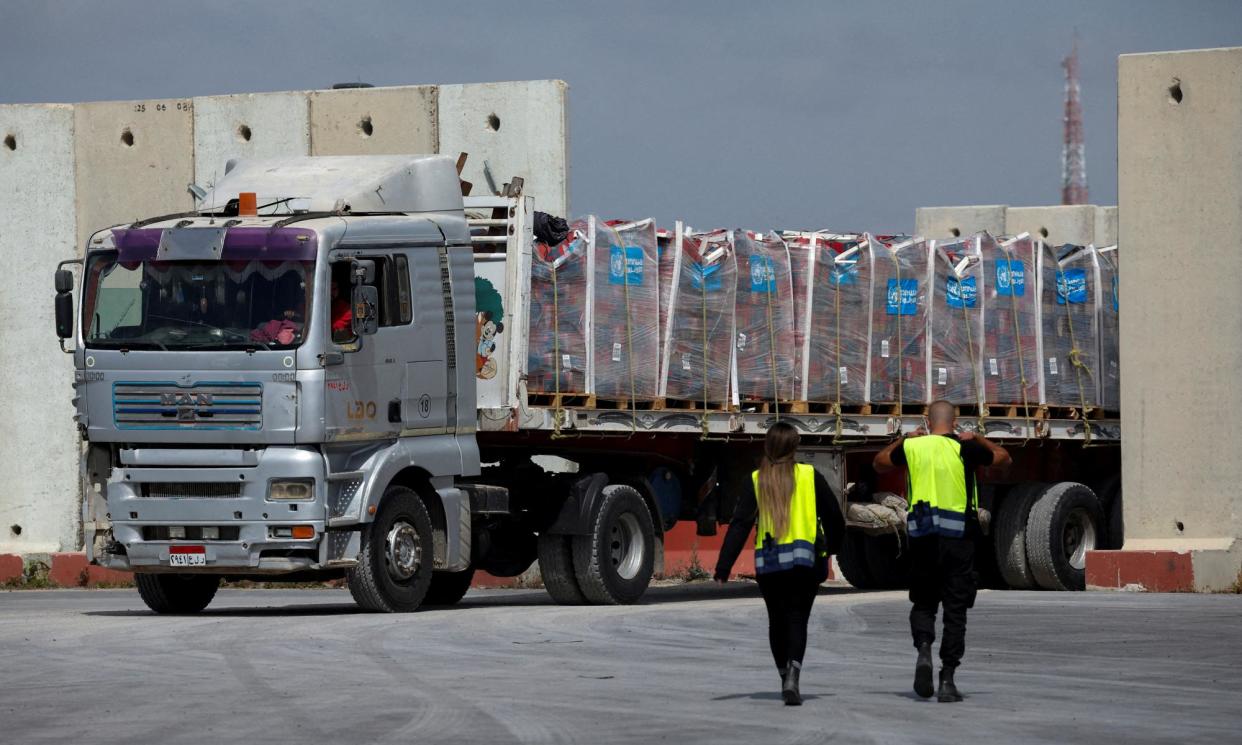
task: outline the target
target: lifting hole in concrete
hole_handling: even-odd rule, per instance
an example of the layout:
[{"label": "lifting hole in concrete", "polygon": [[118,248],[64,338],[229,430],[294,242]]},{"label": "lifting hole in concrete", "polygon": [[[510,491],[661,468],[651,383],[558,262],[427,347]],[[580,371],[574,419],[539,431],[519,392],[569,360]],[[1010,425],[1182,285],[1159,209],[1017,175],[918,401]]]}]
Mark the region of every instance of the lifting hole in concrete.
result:
[{"label": "lifting hole in concrete", "polygon": [[1038,231],[1042,238],[1047,238],[1049,235],[1048,229],[1045,227],[1041,227]]},{"label": "lifting hole in concrete", "polygon": [[129,128],[125,128],[122,132],[121,136],[121,140],[124,145],[131,148],[134,144],[134,136],[132,132]]},{"label": "lifting hole in concrete", "polygon": [[1184,532],[1184,525],[1182,521],[1176,521],[1175,526],[1176,524],[1176,528],[1179,533]]},{"label": "lifting hole in concrete", "polygon": [[14,536],[21,536],[22,532],[22,526],[18,524],[13,524],[10,529]]},{"label": "lifting hole in concrete", "polygon": [[498,131],[500,128],[500,118],[493,111],[487,118],[487,127],[492,131]]},{"label": "lifting hole in concrete", "polygon": [[1174,78],[1171,85],[1168,89],[1170,103],[1177,105],[1181,103],[1183,99],[1183,92],[1179,78]]},{"label": "lifting hole in concrete", "polygon": [[251,140],[252,134],[251,128],[245,124],[241,124],[238,128],[237,133],[238,137],[244,142],[248,142]]},{"label": "lifting hole in concrete", "polygon": [[359,131],[363,137],[372,137],[374,129],[371,118],[369,115],[363,116],[358,125]]},{"label": "lifting hole in concrete", "polygon": [[17,144],[15,135],[11,134],[7,134],[4,138],[4,147],[11,151],[16,151]]},{"label": "lifting hole in concrete", "polygon": [[956,228],[952,228],[948,231],[952,237],[960,237],[961,233],[960,229]]}]

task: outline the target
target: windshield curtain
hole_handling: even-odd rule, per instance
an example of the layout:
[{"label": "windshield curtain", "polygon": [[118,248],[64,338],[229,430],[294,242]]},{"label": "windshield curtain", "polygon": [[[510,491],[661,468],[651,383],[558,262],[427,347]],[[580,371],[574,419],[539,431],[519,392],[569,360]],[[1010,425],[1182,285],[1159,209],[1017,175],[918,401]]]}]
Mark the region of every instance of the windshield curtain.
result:
[{"label": "windshield curtain", "polygon": [[121,261],[116,252],[97,254],[88,264],[83,311],[87,346],[106,348],[149,349],[290,349],[299,346],[304,338],[312,289],[314,261],[294,260],[157,261],[152,259]]}]

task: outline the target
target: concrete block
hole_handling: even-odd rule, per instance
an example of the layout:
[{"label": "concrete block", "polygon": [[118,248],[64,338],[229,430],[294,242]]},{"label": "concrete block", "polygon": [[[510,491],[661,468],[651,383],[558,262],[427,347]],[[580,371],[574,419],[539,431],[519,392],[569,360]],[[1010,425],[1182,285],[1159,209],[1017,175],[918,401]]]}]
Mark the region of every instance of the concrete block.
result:
[{"label": "concrete block", "polygon": [[406,86],[400,87],[314,91],[310,93],[310,150],[312,155],[403,154],[433,154],[437,152],[437,90],[435,86]]},{"label": "concrete block", "polygon": [[187,187],[194,179],[193,105],[191,99],[103,102],[80,104],[74,106],[76,164],[77,230],[79,253],[91,233],[105,227],[150,216],[190,210],[195,205]]},{"label": "concrete block", "polygon": [[0,105],[0,192],[5,200],[0,219],[0,313],[4,321],[0,337],[0,505],[0,553],[49,552],[76,545],[78,504],[78,438],[72,419],[72,358],[59,350],[55,337],[52,275],[59,261],[75,257],[74,110],[68,105]]},{"label": "concrete block", "polygon": [[1118,208],[1114,206],[1096,206],[1094,233],[1094,242],[1097,247],[1103,247],[1118,244]]},{"label": "concrete block", "polygon": [[[1230,573],[1237,578],[1242,530],[1242,460],[1220,452],[1221,444],[1237,440],[1235,425],[1242,413],[1242,388],[1235,379],[1242,368],[1242,306],[1235,268],[1242,225],[1242,62],[1242,47],[1121,56],[1119,62],[1118,129],[1119,243],[1125,247],[1119,280],[1127,297],[1145,300],[1122,304],[1120,357],[1125,376],[1121,392],[1124,513],[1128,549],[1193,550],[1197,589],[1208,589]],[[1170,268],[1170,252],[1194,257]]]},{"label": "concrete block", "polygon": [[1059,205],[1040,207],[1009,207],[1006,213],[1005,232],[1012,236],[1026,231],[1033,237],[1040,238],[1054,245],[1069,243],[1077,245],[1085,245],[1093,242],[1096,216],[1096,207],[1092,205]]},{"label": "concrete block", "polygon": [[1192,556],[1189,552],[1163,551],[1090,551],[1087,556],[1086,569],[1086,584],[1088,589],[1113,589],[1158,592],[1185,592],[1194,590],[1194,572]]},{"label": "concrete block", "polygon": [[915,234],[932,239],[943,239],[953,237],[970,235],[977,232],[986,231],[993,235],[998,236],[1005,233],[1007,208],[1003,205],[983,205],[979,206],[929,207],[916,209],[915,222]]},{"label": "concrete block", "polygon": [[24,577],[24,562],[21,556],[14,554],[0,554],[0,585],[13,584],[18,582]]},{"label": "concrete block", "polygon": [[193,99],[194,123],[194,153],[195,183],[209,189],[224,172],[227,161],[234,158],[255,158],[308,155],[310,151],[309,99],[305,91],[199,97]]},{"label": "concrete block", "polygon": [[474,184],[473,195],[489,194],[483,163],[488,162],[498,188],[516,176],[524,178],[524,193],[534,196],[537,209],[565,216],[569,216],[567,84],[558,80],[531,81],[441,86],[439,93],[439,152],[454,156],[461,152],[470,153],[462,178]]}]

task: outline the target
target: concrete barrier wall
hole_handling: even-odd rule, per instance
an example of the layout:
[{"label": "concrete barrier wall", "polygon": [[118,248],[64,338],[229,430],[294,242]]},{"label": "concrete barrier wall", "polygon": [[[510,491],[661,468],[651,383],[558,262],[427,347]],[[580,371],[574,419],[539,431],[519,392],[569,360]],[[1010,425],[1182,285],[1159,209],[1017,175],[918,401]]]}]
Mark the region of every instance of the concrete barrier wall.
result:
[{"label": "concrete barrier wall", "polygon": [[1118,244],[1118,208],[1114,206],[1097,206],[1095,215],[1094,236],[1095,245],[1101,247]]},{"label": "concrete barrier wall", "polygon": [[209,189],[225,171],[225,166],[229,159],[305,155],[310,153],[309,96],[304,92],[289,92],[200,97],[193,99],[194,121],[194,161],[195,183]]},{"label": "concrete barrier wall", "polygon": [[[1120,280],[1126,298],[1142,298],[1145,302],[1122,302],[1121,361],[1126,375],[1122,389],[1125,550],[1192,551],[1195,588],[1224,590],[1238,580],[1242,556],[1242,460],[1232,453],[1242,412],[1242,388],[1236,379],[1242,367],[1242,287],[1237,278],[1242,214],[1242,48],[1121,56],[1119,63],[1118,142],[1120,241],[1125,253]],[[1171,254],[1193,259],[1171,261]]]},{"label": "concrete barrier wall", "polygon": [[433,86],[405,86],[401,87],[315,91],[310,93],[310,148],[313,155],[401,154],[426,154],[438,152],[437,117],[437,88]]},{"label": "concrete barrier wall", "polygon": [[1069,243],[1077,245],[1085,245],[1094,241],[1094,230],[1096,219],[1096,207],[1092,205],[1060,205],[1037,207],[1009,207],[1006,213],[1005,230],[1006,234],[1015,235],[1024,232],[1054,245]]},{"label": "concrete barrier wall", "polygon": [[981,205],[979,206],[950,206],[917,208],[915,216],[915,234],[926,238],[939,239],[969,235],[984,230],[996,236],[1004,233],[1007,206],[1003,205]]},{"label": "concrete barrier wall", "polygon": [[516,176],[525,177],[525,194],[534,196],[537,209],[565,216],[569,215],[567,84],[554,80],[441,86],[439,90],[439,152],[454,156],[463,151],[470,154],[462,177],[474,185],[473,195],[488,194],[483,162],[488,162],[498,188]]},{"label": "concrete barrier wall", "polygon": [[194,180],[193,153],[193,105],[191,99],[103,102],[74,105],[78,251],[92,232],[112,225],[154,215],[190,210],[195,205],[187,187]]},{"label": "concrete barrier wall", "polygon": [[77,543],[78,508],[78,438],[72,422],[72,360],[55,345],[52,276],[58,262],[78,254],[75,222],[74,109],[67,105],[0,105],[0,192],[4,201],[0,221],[0,319],[0,430],[0,554],[55,551]]}]

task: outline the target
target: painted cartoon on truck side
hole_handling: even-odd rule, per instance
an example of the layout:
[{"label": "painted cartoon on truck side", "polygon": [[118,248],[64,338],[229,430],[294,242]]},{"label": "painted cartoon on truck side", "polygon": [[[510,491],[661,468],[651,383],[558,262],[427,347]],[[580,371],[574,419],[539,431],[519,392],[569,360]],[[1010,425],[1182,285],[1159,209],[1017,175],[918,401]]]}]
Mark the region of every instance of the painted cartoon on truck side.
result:
[{"label": "painted cartoon on truck side", "polygon": [[497,337],[504,332],[504,312],[502,296],[487,278],[475,277],[476,322],[475,326],[476,370],[476,377],[481,380],[489,380],[496,377],[498,366],[495,357],[497,346]]}]

